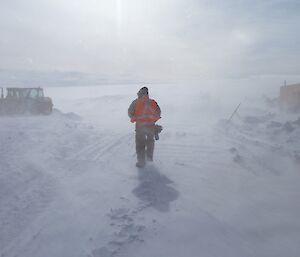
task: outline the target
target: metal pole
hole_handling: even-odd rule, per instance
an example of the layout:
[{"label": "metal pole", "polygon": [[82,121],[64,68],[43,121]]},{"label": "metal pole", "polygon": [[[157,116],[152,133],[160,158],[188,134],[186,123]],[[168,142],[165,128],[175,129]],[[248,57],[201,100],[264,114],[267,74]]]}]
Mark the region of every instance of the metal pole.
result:
[{"label": "metal pole", "polygon": [[241,102],[236,108],[228,120],[229,123],[233,117],[238,110],[241,104]]}]

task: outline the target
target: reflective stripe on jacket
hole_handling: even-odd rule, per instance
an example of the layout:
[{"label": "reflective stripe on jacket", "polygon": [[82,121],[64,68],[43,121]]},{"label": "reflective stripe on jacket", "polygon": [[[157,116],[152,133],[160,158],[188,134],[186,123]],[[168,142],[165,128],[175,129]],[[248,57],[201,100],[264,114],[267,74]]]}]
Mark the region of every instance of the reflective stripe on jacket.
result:
[{"label": "reflective stripe on jacket", "polygon": [[131,118],[131,122],[143,123],[145,124],[150,123],[154,123],[158,120],[160,119],[160,109],[155,100],[149,99],[148,95],[135,100],[133,103],[133,108]]}]

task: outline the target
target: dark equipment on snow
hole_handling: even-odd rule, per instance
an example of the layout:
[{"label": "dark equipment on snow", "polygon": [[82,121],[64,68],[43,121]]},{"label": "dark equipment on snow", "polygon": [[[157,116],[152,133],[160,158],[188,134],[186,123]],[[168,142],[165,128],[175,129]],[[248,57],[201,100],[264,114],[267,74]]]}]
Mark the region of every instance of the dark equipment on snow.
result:
[{"label": "dark equipment on snow", "polygon": [[53,104],[51,98],[44,96],[43,88],[7,88],[7,94],[4,98],[3,89],[1,90],[0,107],[0,115],[6,115],[25,114],[27,113],[35,115],[40,114],[48,115],[52,113]]},{"label": "dark equipment on snow", "polygon": [[155,125],[154,130],[154,134],[155,140],[159,140],[159,132],[160,134],[163,129],[163,127],[159,125]]}]

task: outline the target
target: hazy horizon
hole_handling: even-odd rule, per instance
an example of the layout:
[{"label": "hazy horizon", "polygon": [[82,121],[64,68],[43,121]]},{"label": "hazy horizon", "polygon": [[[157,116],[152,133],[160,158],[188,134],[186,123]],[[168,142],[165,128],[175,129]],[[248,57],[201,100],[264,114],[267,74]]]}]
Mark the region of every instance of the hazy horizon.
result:
[{"label": "hazy horizon", "polygon": [[294,76],[299,74],[300,46],[300,39],[297,33],[300,22],[299,12],[300,4],[297,0],[282,1],[278,0],[260,1],[226,1],[166,0],[155,0],[150,2],[145,0],[131,0],[125,1],[117,0],[85,1],[81,0],[71,1],[45,0],[11,1],[3,0],[0,5],[0,26],[2,34],[0,41],[0,69],[44,71],[74,71],[95,74],[112,78],[122,77],[139,80],[158,80],[198,78],[242,77],[282,75]]}]

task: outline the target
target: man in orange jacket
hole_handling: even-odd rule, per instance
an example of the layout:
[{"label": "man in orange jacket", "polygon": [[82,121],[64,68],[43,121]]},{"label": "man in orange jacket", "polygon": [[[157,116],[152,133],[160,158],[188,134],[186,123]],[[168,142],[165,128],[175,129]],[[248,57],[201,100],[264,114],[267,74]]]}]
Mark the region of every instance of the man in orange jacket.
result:
[{"label": "man in orange jacket", "polygon": [[155,100],[149,98],[148,91],[148,87],[144,87],[139,90],[137,94],[138,98],[133,101],[129,107],[128,114],[130,118],[132,123],[136,122],[136,146],[137,160],[136,167],[144,167],[147,159],[147,161],[153,161],[154,143],[155,126],[155,122],[160,119],[161,111],[158,105]]}]

